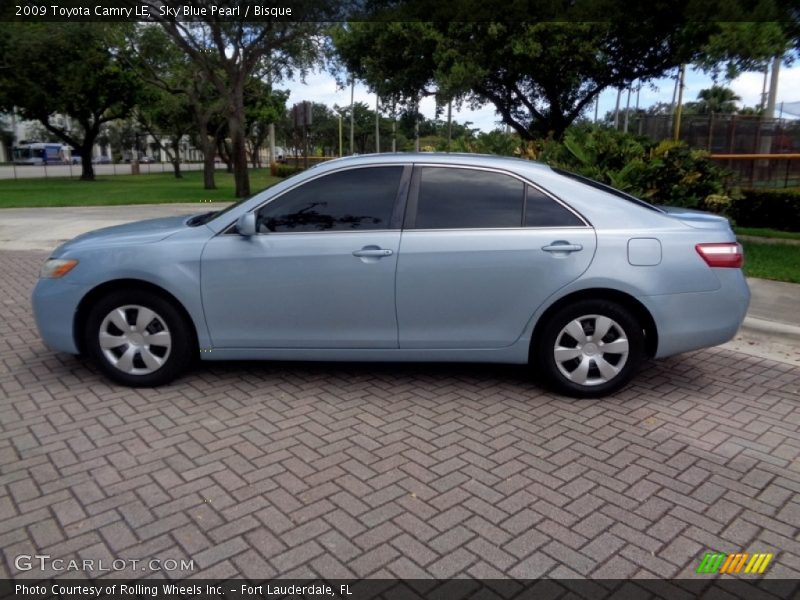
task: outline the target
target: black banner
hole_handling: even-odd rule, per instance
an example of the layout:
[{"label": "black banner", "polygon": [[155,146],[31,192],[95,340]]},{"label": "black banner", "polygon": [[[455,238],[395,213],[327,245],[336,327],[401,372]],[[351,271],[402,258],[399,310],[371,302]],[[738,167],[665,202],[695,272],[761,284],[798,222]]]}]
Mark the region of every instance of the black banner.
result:
[{"label": "black banner", "polygon": [[[34,22],[39,21],[94,22],[112,21],[147,22],[170,21],[252,23],[274,21],[315,22],[362,21],[516,21],[605,22],[621,18],[618,0],[581,0],[559,1],[525,0],[518,2],[475,0],[457,0],[445,2],[434,2],[430,0],[1,0],[0,5],[0,21]],[[748,21],[797,21],[799,11],[793,0],[777,0],[766,5],[755,6],[746,0],[670,0],[669,6],[673,13],[695,22]],[[659,7],[653,6],[654,12],[663,18],[665,4],[661,2]]]},{"label": "black banner", "polygon": [[67,578],[56,580],[0,580],[0,597],[18,600],[43,600],[53,598],[72,600],[99,598],[106,600],[129,599],[176,600],[187,598],[209,600],[269,600],[290,599],[373,600],[558,600],[563,599],[612,600],[687,600],[698,598],[713,600],[788,600],[800,597],[800,582],[793,580],[721,578],[684,580],[484,580],[464,579],[442,580],[399,580],[385,579],[363,580],[267,580],[261,581],[192,579],[173,581],[151,579],[131,580],[100,579],[86,580]]}]

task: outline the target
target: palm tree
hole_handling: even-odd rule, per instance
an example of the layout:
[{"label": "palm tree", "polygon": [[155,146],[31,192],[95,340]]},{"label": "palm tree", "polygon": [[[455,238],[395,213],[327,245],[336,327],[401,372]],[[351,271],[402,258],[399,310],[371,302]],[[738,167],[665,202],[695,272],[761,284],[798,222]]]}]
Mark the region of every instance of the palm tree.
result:
[{"label": "palm tree", "polygon": [[693,111],[698,114],[719,113],[733,113],[737,111],[736,102],[742,99],[732,90],[722,86],[714,85],[710,88],[701,90],[698,94],[698,102],[691,103]]}]

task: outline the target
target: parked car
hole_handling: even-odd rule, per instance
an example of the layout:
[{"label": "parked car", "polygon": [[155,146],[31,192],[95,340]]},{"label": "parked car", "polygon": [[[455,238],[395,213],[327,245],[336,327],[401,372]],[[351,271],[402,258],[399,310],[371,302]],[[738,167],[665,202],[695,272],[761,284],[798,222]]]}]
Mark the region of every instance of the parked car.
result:
[{"label": "parked car", "polygon": [[143,156],[139,158],[139,162],[144,164],[148,164],[153,163],[155,162],[154,158],[149,156]]},{"label": "parked car", "polygon": [[163,385],[183,373],[197,357],[204,360],[258,359],[279,360],[446,361],[530,363],[556,391],[579,397],[597,397],[616,391],[629,381],[646,357],[659,358],[722,343],[733,337],[745,315],[750,295],[741,270],[742,251],[725,218],[690,210],[659,208],[601,184],[530,161],[482,156],[421,154],[388,154],[333,160],[303,172],[222,211],[144,221],[87,233],[59,247],[45,263],[33,296],[34,316],[43,339],[55,351],[89,354],[112,380],[131,386]]},{"label": "parked car", "polygon": [[112,162],[111,158],[107,156],[97,156],[92,159],[92,163],[95,164],[111,164]]}]

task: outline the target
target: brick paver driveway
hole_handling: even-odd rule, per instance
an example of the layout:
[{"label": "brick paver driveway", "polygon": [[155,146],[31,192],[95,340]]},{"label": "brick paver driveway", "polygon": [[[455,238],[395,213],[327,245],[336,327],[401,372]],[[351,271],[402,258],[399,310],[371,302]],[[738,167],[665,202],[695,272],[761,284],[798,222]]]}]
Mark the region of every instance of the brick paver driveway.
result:
[{"label": "brick paver driveway", "polygon": [[[691,576],[705,552],[775,552],[767,576],[800,577],[800,407],[800,369],[718,348],[648,364],[633,386],[603,401],[576,401],[550,395],[528,380],[523,368],[461,365],[281,364],[237,363],[205,366],[171,386],[156,390],[134,390],[108,385],[89,364],[48,351],[36,337],[28,297],[43,254],[5,252],[0,263],[0,544],[5,556],[0,575],[16,574],[15,556],[46,553],[55,559],[195,559],[194,576],[381,577]],[[126,577],[152,574],[123,572]]]}]

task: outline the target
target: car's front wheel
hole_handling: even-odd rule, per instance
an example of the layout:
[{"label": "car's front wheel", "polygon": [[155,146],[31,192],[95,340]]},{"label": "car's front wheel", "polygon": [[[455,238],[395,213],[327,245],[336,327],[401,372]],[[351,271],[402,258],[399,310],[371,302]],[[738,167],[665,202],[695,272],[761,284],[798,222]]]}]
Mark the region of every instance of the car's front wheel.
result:
[{"label": "car's front wheel", "polygon": [[638,370],[644,355],[644,333],[641,325],[632,312],[618,303],[602,300],[584,300],[564,307],[549,318],[535,344],[534,360],[549,384],[558,392],[580,398],[592,398],[608,395],[622,388]]},{"label": "car's front wheel", "polygon": [[104,373],[117,382],[130,386],[152,387],[168,383],[184,372],[194,358],[195,352],[191,329],[185,318],[172,303],[157,295],[146,291],[118,291],[105,296],[93,306],[88,316],[85,334],[86,347]]}]

